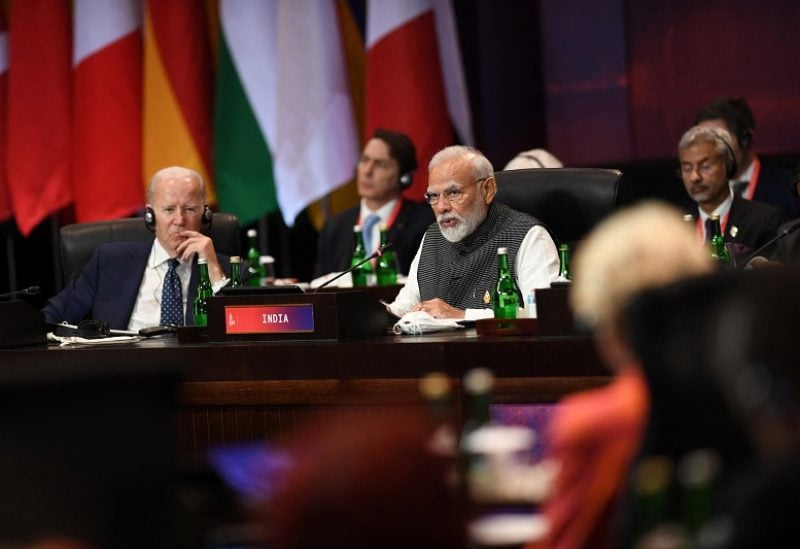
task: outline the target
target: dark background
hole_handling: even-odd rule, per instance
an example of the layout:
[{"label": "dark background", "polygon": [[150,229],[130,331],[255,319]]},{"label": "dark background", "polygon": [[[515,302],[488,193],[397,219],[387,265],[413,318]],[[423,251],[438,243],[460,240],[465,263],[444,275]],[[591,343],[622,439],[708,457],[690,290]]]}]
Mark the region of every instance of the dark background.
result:
[{"label": "dark background", "polygon": [[[472,112],[476,144],[499,169],[522,150],[543,146],[569,166],[615,167],[624,171],[623,202],[629,203],[648,197],[662,198],[682,206],[687,198],[675,174],[677,142],[703,104],[719,96],[746,97],[756,116],[755,147],[765,160],[791,167],[800,156],[800,32],[800,4],[795,0],[749,1],[745,0],[655,1],[593,0],[461,0],[454,3]],[[0,224],[0,251],[6,267],[0,270],[0,293],[34,284],[42,285],[41,302],[61,286],[55,245],[58,226],[70,220],[67,211],[36,228],[29,238],[21,238],[12,221]],[[307,217],[301,216],[290,231],[276,214],[260,224],[270,254],[276,257],[278,275],[309,279],[316,251],[316,234]],[[363,17],[363,1],[350,2]]]}]

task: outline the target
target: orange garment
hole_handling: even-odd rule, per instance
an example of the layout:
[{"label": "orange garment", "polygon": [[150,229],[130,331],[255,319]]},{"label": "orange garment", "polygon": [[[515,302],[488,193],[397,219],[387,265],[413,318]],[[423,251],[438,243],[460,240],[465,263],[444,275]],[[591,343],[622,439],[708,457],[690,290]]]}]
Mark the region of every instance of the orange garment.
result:
[{"label": "orange garment", "polygon": [[639,447],[649,409],[649,398],[644,378],[638,366],[631,365],[620,372],[608,386],[566,397],[553,417],[549,433],[549,457],[559,463],[560,468],[551,498],[544,505],[541,511],[550,524],[550,532],[546,540],[529,545],[527,549],[555,548],[570,549],[589,547],[593,549],[611,547],[615,506],[624,487],[631,463]]}]

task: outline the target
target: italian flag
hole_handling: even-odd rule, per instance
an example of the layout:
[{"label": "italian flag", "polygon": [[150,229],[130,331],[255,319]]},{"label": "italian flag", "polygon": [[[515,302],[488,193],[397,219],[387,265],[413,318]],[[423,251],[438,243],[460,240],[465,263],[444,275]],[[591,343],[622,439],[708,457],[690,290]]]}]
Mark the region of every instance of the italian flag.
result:
[{"label": "italian flag", "polygon": [[73,99],[74,110],[73,143],[74,202],[77,223],[124,217],[143,207],[144,203],[141,169],[142,38],[142,0],[74,0],[74,36],[73,59],[74,70]]},{"label": "italian flag", "polygon": [[216,91],[214,151],[216,184],[220,209],[237,215],[241,224],[248,224],[279,208],[287,225],[292,225],[296,217],[304,208],[351,178],[359,153],[352,103],[349,92],[335,0],[279,0],[272,2],[254,2],[247,0],[220,0],[219,70]]},{"label": "italian flag", "polygon": [[402,131],[408,135],[416,146],[419,168],[412,187],[405,192],[408,197],[419,200],[427,189],[427,165],[432,156],[440,149],[457,141],[470,145],[474,142],[469,107],[454,18],[449,0],[369,0],[367,6],[366,135],[370,135],[378,127]]}]

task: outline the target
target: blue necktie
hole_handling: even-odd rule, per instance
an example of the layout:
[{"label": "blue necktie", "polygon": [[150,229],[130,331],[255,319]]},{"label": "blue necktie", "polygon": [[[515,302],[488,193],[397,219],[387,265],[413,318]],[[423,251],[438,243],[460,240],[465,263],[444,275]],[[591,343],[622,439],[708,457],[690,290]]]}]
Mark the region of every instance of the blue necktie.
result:
[{"label": "blue necktie", "polygon": [[371,214],[366,219],[362,228],[362,234],[366,251],[368,255],[372,253],[374,249],[372,241],[372,230],[375,225],[380,221],[380,217],[376,214]]},{"label": "blue necktie", "polygon": [[176,269],[179,263],[178,259],[173,258],[168,260],[168,271],[164,279],[161,306],[161,317],[160,324],[165,325],[182,326],[184,323],[184,318],[182,294],[182,285]]}]

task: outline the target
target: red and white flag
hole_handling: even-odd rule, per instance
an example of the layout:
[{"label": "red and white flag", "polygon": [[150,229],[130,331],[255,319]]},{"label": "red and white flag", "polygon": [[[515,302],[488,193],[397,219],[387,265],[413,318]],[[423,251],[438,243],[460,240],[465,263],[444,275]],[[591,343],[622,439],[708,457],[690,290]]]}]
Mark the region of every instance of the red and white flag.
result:
[{"label": "red and white flag", "polygon": [[12,201],[14,217],[22,235],[27,236],[40,223],[50,215],[70,204],[73,195],[70,183],[71,125],[71,63],[70,10],[68,2],[47,0],[19,0],[11,3],[9,32],[8,108],[6,153],[8,186]]},{"label": "red and white flag", "polygon": [[143,207],[144,199],[141,150],[142,58],[142,0],[74,0],[74,45],[73,54],[74,76],[74,145],[73,160],[75,213],[77,222],[83,222],[124,217]]},{"label": "red and white flag", "polygon": [[370,0],[367,7],[367,46],[365,136],[369,136],[378,126],[407,133],[416,146],[419,167],[412,186],[406,193],[409,198],[420,199],[427,188],[427,165],[430,159],[439,149],[459,141],[466,144],[473,144],[472,129],[455,25],[449,0]]}]

